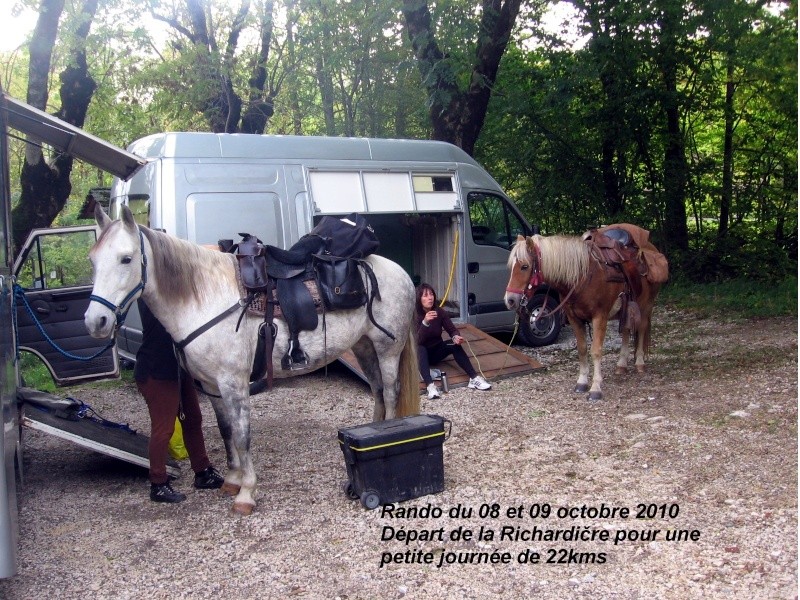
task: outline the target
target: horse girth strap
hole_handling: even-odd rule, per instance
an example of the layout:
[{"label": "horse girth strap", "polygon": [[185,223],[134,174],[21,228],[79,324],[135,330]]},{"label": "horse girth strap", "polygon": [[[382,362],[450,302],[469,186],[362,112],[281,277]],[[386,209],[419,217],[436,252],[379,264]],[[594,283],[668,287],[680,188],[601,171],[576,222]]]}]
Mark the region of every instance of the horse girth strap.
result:
[{"label": "horse girth strap", "polygon": [[195,330],[182,340],[174,344],[177,350],[182,353],[184,348],[198,337],[222,321],[239,308],[245,309],[252,301],[255,295],[251,294],[244,299],[238,301],[227,309]]}]

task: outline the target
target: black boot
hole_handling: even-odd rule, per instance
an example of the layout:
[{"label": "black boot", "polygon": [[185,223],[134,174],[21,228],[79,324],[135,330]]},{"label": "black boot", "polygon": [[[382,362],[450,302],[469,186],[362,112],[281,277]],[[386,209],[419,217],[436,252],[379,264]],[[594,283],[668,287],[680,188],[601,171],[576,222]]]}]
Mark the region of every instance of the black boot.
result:
[{"label": "black boot", "polygon": [[198,473],[196,473],[194,481],[194,487],[198,489],[218,489],[224,484],[224,477],[210,465],[204,470]]},{"label": "black boot", "polygon": [[155,484],[151,483],[150,499],[155,502],[174,503],[178,503],[186,499],[185,495],[172,489],[169,480],[165,483],[161,484]]}]

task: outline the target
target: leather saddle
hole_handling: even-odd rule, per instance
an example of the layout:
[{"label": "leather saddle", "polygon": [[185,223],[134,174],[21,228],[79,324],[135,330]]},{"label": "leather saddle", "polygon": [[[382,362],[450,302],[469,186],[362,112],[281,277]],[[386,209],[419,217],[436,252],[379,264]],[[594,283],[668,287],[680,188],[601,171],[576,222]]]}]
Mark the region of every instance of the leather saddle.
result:
[{"label": "leather saddle", "polygon": [[[316,330],[319,324],[318,313],[333,310],[357,308],[371,302],[372,298],[377,297],[377,283],[369,265],[360,259],[333,257],[325,253],[325,239],[314,235],[306,235],[288,250],[264,244],[255,236],[243,232],[241,242],[233,244],[232,240],[220,240],[219,246],[221,250],[233,253],[237,259],[240,280],[251,303],[259,296],[265,296],[264,322],[259,330],[259,338],[250,381],[261,379],[266,372],[269,386],[272,379],[272,351],[277,330],[274,325],[277,307],[289,330],[289,348],[281,359],[281,367],[285,370],[303,369],[309,365],[309,358],[299,343],[299,332]],[[368,297],[359,266],[365,270],[373,288],[373,294]],[[319,293],[316,300],[311,288],[315,288]]]},{"label": "leather saddle", "polygon": [[601,231],[593,230],[584,235],[585,242],[589,244],[592,254],[605,268],[607,282],[624,282],[629,285],[635,299],[641,294],[642,286],[640,279],[642,272],[642,266],[639,257],[639,250],[630,234],[623,229],[608,228]]},{"label": "leather saddle", "polygon": [[583,235],[583,239],[589,246],[590,252],[603,268],[608,282],[625,283],[625,290],[621,297],[622,305],[620,309],[620,332],[625,326],[635,331],[640,319],[640,311],[636,300],[642,293],[642,283],[641,278],[647,270],[640,259],[639,249],[629,232],[620,228],[605,228],[601,231],[592,230]]}]

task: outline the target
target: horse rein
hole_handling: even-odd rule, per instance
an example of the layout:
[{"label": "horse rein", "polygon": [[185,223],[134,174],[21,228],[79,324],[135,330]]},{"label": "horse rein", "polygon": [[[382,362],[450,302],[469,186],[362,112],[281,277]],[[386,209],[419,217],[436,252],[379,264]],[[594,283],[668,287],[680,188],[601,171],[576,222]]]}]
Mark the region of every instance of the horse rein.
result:
[{"label": "horse rein", "polygon": [[115,305],[111,302],[99,296],[93,294],[89,296],[89,301],[95,301],[107,307],[115,314],[116,320],[116,329],[118,329],[123,325],[129,310],[137,294],[144,290],[147,279],[147,258],[144,249],[144,241],[141,228],[137,228],[140,241],[141,267],[141,278],[139,284],[132,289],[125,297],[119,305]]}]

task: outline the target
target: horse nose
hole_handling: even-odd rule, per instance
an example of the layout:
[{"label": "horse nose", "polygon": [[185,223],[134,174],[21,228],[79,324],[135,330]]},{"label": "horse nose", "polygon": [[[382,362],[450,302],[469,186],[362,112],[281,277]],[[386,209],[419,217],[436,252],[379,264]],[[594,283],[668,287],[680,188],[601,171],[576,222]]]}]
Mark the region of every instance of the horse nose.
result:
[{"label": "horse nose", "polygon": [[87,330],[92,337],[103,337],[105,331],[108,326],[108,317],[104,315],[95,315],[88,309],[84,316],[84,323]]}]

